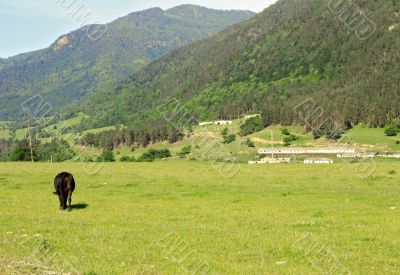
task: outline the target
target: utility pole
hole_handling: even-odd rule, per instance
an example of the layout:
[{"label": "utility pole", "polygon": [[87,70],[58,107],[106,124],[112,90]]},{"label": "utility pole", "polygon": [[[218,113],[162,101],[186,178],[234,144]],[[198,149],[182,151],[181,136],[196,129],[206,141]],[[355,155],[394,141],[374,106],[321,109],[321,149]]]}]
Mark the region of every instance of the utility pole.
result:
[{"label": "utility pole", "polygon": [[272,160],[274,157],[274,150],[273,152],[274,148],[274,144],[273,135],[273,130],[271,130],[271,137],[272,151]]},{"label": "utility pole", "polygon": [[29,140],[30,152],[31,158],[31,162],[34,162],[33,153],[32,143],[32,139],[30,127],[30,123],[28,119],[28,128]]}]

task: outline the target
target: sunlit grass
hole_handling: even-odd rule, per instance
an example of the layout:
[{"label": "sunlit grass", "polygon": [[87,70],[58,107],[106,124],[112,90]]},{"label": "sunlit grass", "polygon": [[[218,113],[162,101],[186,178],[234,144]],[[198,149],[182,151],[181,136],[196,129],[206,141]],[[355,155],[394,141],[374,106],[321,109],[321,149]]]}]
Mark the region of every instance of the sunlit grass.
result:
[{"label": "sunlit grass", "polygon": [[[173,244],[161,240],[171,234],[184,243],[188,253],[192,252],[191,263],[206,263],[212,272],[222,274],[320,274],[340,265],[343,270],[356,274],[396,274],[400,273],[399,204],[400,187],[399,183],[400,163],[395,161],[378,163],[376,171],[370,176],[363,178],[355,171],[356,165],[337,164],[325,166],[283,165],[250,166],[241,164],[239,172],[232,179],[220,174],[221,163],[185,161],[162,161],[153,163],[106,164],[99,174],[90,175],[85,172],[85,167],[77,163],[44,164],[9,163],[0,165],[0,237],[0,264],[15,264],[30,256],[32,252],[17,246],[21,241],[38,233],[80,272],[94,272],[101,274],[189,274],[193,271],[187,261],[177,262],[183,254],[179,254]],[[58,198],[52,194],[52,179],[60,171],[69,171],[75,175],[77,188],[73,196],[73,204],[87,205],[86,208],[63,212],[58,209]],[[322,255],[317,248],[323,249],[326,253]]]},{"label": "sunlit grass", "polygon": [[377,149],[384,150],[389,150],[400,151],[400,144],[396,144],[396,140],[400,140],[400,137],[389,137],[384,134],[384,128],[370,128],[359,125],[348,131],[344,136],[345,137],[351,139],[355,143],[359,144],[370,145],[371,150]]}]

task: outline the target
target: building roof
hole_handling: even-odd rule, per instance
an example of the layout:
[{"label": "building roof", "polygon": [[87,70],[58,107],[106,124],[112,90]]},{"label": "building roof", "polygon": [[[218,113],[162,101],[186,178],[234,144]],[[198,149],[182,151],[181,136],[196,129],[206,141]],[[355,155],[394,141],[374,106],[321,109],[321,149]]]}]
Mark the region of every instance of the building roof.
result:
[{"label": "building roof", "polygon": [[354,147],[338,146],[336,147],[286,147],[278,148],[280,147],[272,148],[260,148],[260,150],[280,150],[284,151],[295,150],[336,150],[340,149],[347,150],[355,150],[355,148]]},{"label": "building roof", "polygon": [[309,158],[304,160],[317,161],[334,161],[332,159],[326,158]]}]

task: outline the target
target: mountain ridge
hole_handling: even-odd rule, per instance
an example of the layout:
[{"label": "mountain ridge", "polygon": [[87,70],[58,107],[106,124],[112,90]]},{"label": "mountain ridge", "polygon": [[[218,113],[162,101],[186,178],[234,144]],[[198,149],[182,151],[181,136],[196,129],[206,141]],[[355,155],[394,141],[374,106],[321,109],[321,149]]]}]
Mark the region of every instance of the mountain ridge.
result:
[{"label": "mountain ridge", "polygon": [[105,86],[129,75],[134,71],[174,49],[198,39],[203,38],[222,29],[227,26],[246,19],[254,15],[253,13],[238,11],[233,12],[225,11],[216,11],[194,5],[190,9],[206,14],[203,18],[194,18],[184,10],[188,8],[184,6],[174,10],[181,13],[178,17],[160,9],[150,9],[132,13],[106,24],[107,30],[102,37],[95,41],[89,38],[87,31],[91,25],[86,26],[62,35],[47,48],[19,55],[0,61],[0,119],[11,119],[16,117],[19,106],[27,97],[40,93],[52,104],[57,108],[85,98],[89,92],[96,92],[98,87]]}]

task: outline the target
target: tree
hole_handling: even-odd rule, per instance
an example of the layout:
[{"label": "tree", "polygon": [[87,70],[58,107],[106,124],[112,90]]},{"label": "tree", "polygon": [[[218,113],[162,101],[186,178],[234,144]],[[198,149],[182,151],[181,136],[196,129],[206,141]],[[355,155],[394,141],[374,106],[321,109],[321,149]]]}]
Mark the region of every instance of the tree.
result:
[{"label": "tree", "polygon": [[252,147],[255,147],[254,143],[248,138],[244,143],[246,146],[254,148]]},{"label": "tree", "polygon": [[292,143],[292,138],[289,136],[287,136],[283,138],[284,146],[290,146]]},{"label": "tree", "polygon": [[112,150],[104,150],[101,156],[100,156],[98,160],[101,162],[101,161],[106,162],[114,162],[115,160],[114,154]]},{"label": "tree", "polygon": [[178,153],[178,155],[180,158],[184,158],[187,155],[191,153],[192,146],[190,145],[188,145],[184,147],[180,150],[182,151]]},{"label": "tree", "polygon": [[30,148],[27,146],[23,146],[25,147],[17,147],[12,150],[10,156],[10,160],[13,161],[30,161],[31,159],[30,152]]},{"label": "tree", "polygon": [[235,141],[236,139],[236,135],[232,134],[226,136],[224,136],[223,141],[223,143],[228,144],[229,144]]},{"label": "tree", "polygon": [[260,131],[264,129],[264,124],[261,118],[259,117],[253,117],[248,119],[240,126],[240,130],[239,135],[242,136],[246,136],[256,132]]},{"label": "tree", "polygon": [[385,135],[388,136],[397,136],[398,131],[397,130],[395,126],[394,125],[390,125],[386,127],[385,130]]},{"label": "tree", "polygon": [[171,154],[169,150],[167,149],[155,150],[157,149],[149,149],[149,150],[142,154],[142,156],[140,156],[138,160],[141,161],[153,161],[156,159],[162,159],[171,157]]},{"label": "tree", "polygon": [[282,128],[281,131],[282,135],[290,136],[288,135],[290,135],[290,131],[286,128]]}]

